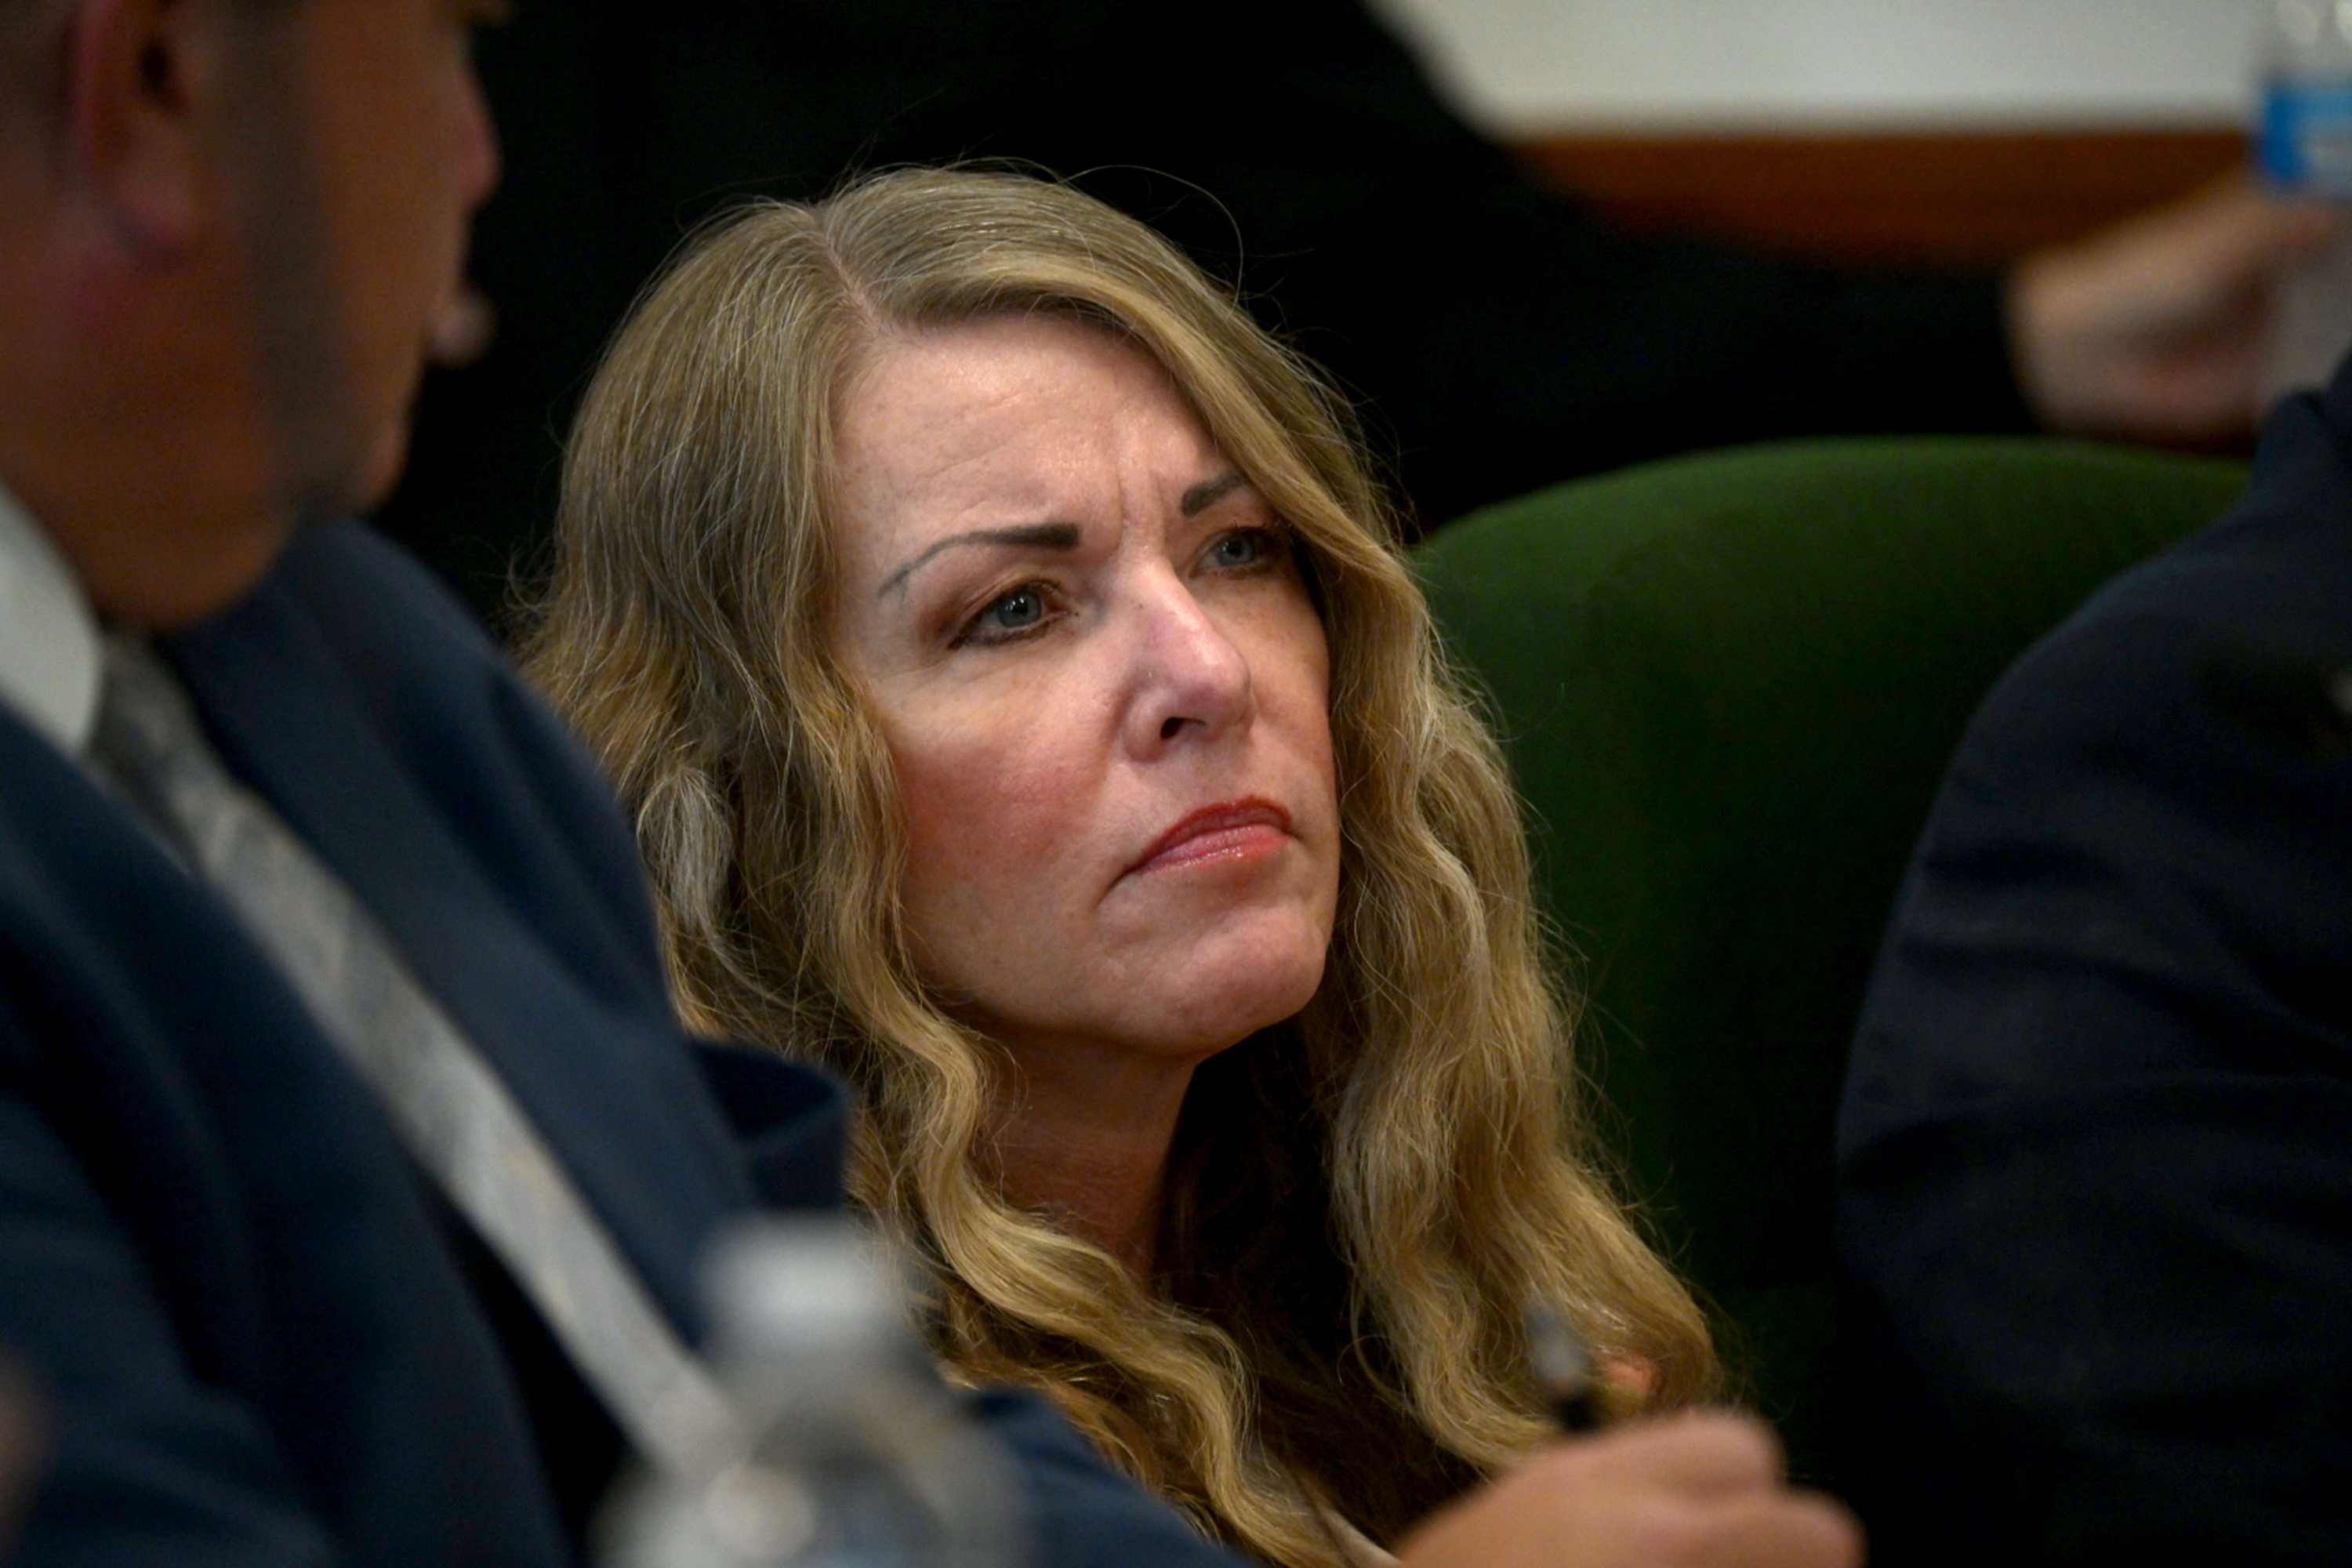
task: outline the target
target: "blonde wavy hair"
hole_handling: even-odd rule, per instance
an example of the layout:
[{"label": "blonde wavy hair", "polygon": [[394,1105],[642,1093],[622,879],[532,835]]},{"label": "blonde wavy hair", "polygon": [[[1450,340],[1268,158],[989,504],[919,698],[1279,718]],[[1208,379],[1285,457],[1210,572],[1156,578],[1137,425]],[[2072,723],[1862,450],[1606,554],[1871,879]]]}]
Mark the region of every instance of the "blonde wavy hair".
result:
[{"label": "blonde wavy hair", "polygon": [[[1599,1352],[1648,1370],[1648,1395],[1620,1389],[1621,1405],[1682,1403],[1711,1390],[1716,1374],[1702,1316],[1635,1232],[1584,1153],[1563,1001],[1548,977],[1515,799],[1497,750],[1444,660],[1345,404],[1150,229],[1065,186],[1005,173],[912,170],[871,177],[815,205],[756,205],[701,234],[647,291],[611,345],[569,441],[552,582],[526,637],[525,668],[604,760],[633,816],[654,883],[679,1004],[691,1026],[759,1042],[841,1073],[861,1091],[851,1194],[909,1242],[930,1268],[936,1348],[961,1376],[1042,1390],[1114,1461],[1244,1550],[1296,1568],[1342,1563],[1329,1508],[1383,1539],[1547,1435],[1526,1388],[1521,1313],[1532,1296],[1556,1301]],[[998,1193],[983,1146],[997,1058],[936,1003],[911,959],[897,890],[908,850],[887,748],[832,647],[834,419],[844,376],[880,339],[1010,312],[1051,312],[1119,336],[1163,365],[1220,447],[1292,531],[1331,648],[1330,714],[1343,841],[1339,916],[1323,985],[1304,1013],[1206,1063],[1194,1077],[1175,1138],[1153,1282]]]}]

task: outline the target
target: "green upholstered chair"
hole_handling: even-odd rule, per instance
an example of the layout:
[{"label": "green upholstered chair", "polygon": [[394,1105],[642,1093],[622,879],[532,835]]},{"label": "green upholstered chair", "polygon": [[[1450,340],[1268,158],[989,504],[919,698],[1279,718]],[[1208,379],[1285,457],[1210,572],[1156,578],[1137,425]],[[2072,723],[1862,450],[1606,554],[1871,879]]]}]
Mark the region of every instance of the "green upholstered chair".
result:
[{"label": "green upholstered chair", "polygon": [[1526,803],[1546,907],[1589,1001],[1580,1043],[1602,1106],[1601,1128],[1660,1239],[1719,1314],[1727,1355],[1752,1401],[1780,1423],[1800,1474],[1835,1482],[1828,1421],[1838,1321],[1830,1237],[1832,1120],[1849,1037],[1885,915],[1942,773],[1970,714],[2006,666],[2105,579],[2220,513],[2244,477],[2238,464],[2029,439],[1906,439],[1788,444],[1681,459],[1560,487],[1479,512],[1437,533],[1417,557],[1448,645],[1488,692]]}]

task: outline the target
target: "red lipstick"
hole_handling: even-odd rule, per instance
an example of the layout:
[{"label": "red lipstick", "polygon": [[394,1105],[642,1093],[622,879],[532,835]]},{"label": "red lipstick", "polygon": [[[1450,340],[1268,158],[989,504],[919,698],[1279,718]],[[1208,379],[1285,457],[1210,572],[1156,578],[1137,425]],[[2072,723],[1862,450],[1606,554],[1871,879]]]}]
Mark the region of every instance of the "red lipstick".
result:
[{"label": "red lipstick", "polygon": [[1200,808],[1181,818],[1150,845],[1128,870],[1131,873],[1166,869],[1210,859],[1253,855],[1276,847],[1293,833],[1290,814],[1277,804],[1256,796]]}]

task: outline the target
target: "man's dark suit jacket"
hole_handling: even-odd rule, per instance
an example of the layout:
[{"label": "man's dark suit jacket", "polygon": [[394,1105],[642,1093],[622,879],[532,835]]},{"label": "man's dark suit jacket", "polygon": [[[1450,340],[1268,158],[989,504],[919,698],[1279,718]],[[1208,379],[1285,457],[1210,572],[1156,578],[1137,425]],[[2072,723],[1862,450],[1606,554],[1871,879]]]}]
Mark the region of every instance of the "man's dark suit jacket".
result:
[{"label": "man's dark suit jacket", "polygon": [[1885,1470],[1861,1495],[1884,1561],[2352,1563],[2352,735],[2329,690],[2352,667],[2352,371],[2322,398],[2293,399],[2270,422],[2248,492],[2213,528],[2113,583],[2008,674],[1976,721],[1955,762],[1897,906],[1859,1029],[1841,1128],[1841,1249],[1873,1326],[1864,1444]]},{"label": "man's dark suit jacket", "polygon": [[[0,1345],[46,1382],[58,1419],[53,1461],[14,1565],[555,1565],[578,1561],[585,1516],[614,1469],[617,1439],[527,1304],[412,1164],[385,1115],[228,914],[74,763],[0,710]],[[730,1214],[836,1202],[842,1119],[835,1090],[817,1077],[747,1052],[694,1051],[673,1026],[633,844],[593,771],[456,605],[389,545],[345,525],[310,534],[242,608],[166,645],[223,754],[348,881],[519,1097],[667,1311],[692,1336],[697,1251]],[[1223,1563],[1171,1514],[1101,1468],[1072,1433],[1041,1407],[1006,1395],[982,1402],[1023,1463],[1042,1530],[1041,1563]]]}]

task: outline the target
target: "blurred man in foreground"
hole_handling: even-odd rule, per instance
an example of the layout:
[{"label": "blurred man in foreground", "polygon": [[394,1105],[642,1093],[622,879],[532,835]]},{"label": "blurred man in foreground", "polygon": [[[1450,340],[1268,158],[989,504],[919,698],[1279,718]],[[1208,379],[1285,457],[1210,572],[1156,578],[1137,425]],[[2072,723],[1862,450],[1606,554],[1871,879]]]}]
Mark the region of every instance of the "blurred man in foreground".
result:
[{"label": "blurred man in foreground", "polygon": [[[626,1446],[656,1462],[676,1454],[681,1409],[713,1396],[696,1364],[693,1264],[728,1215],[837,1201],[840,1106],[828,1086],[778,1061],[688,1046],[673,1026],[632,843],[591,771],[448,599],[393,550],[337,515],[378,500],[401,469],[409,404],[426,357],[465,336],[458,278],[469,215],[495,181],[498,153],[467,59],[472,8],[454,0],[0,0],[0,1339],[47,1390],[55,1436],[17,1563],[554,1565],[581,1560],[587,1521]],[[1405,1559],[1418,1564],[1853,1563],[1853,1531],[1831,1505],[1785,1492],[1769,1436],[1730,1418],[1692,1417],[1561,1447],[1433,1521]],[[1108,1474],[1049,1412],[1003,1397],[979,1404],[1020,1464],[1045,1564],[1207,1564],[1224,1560],[1174,1517]]]}]

